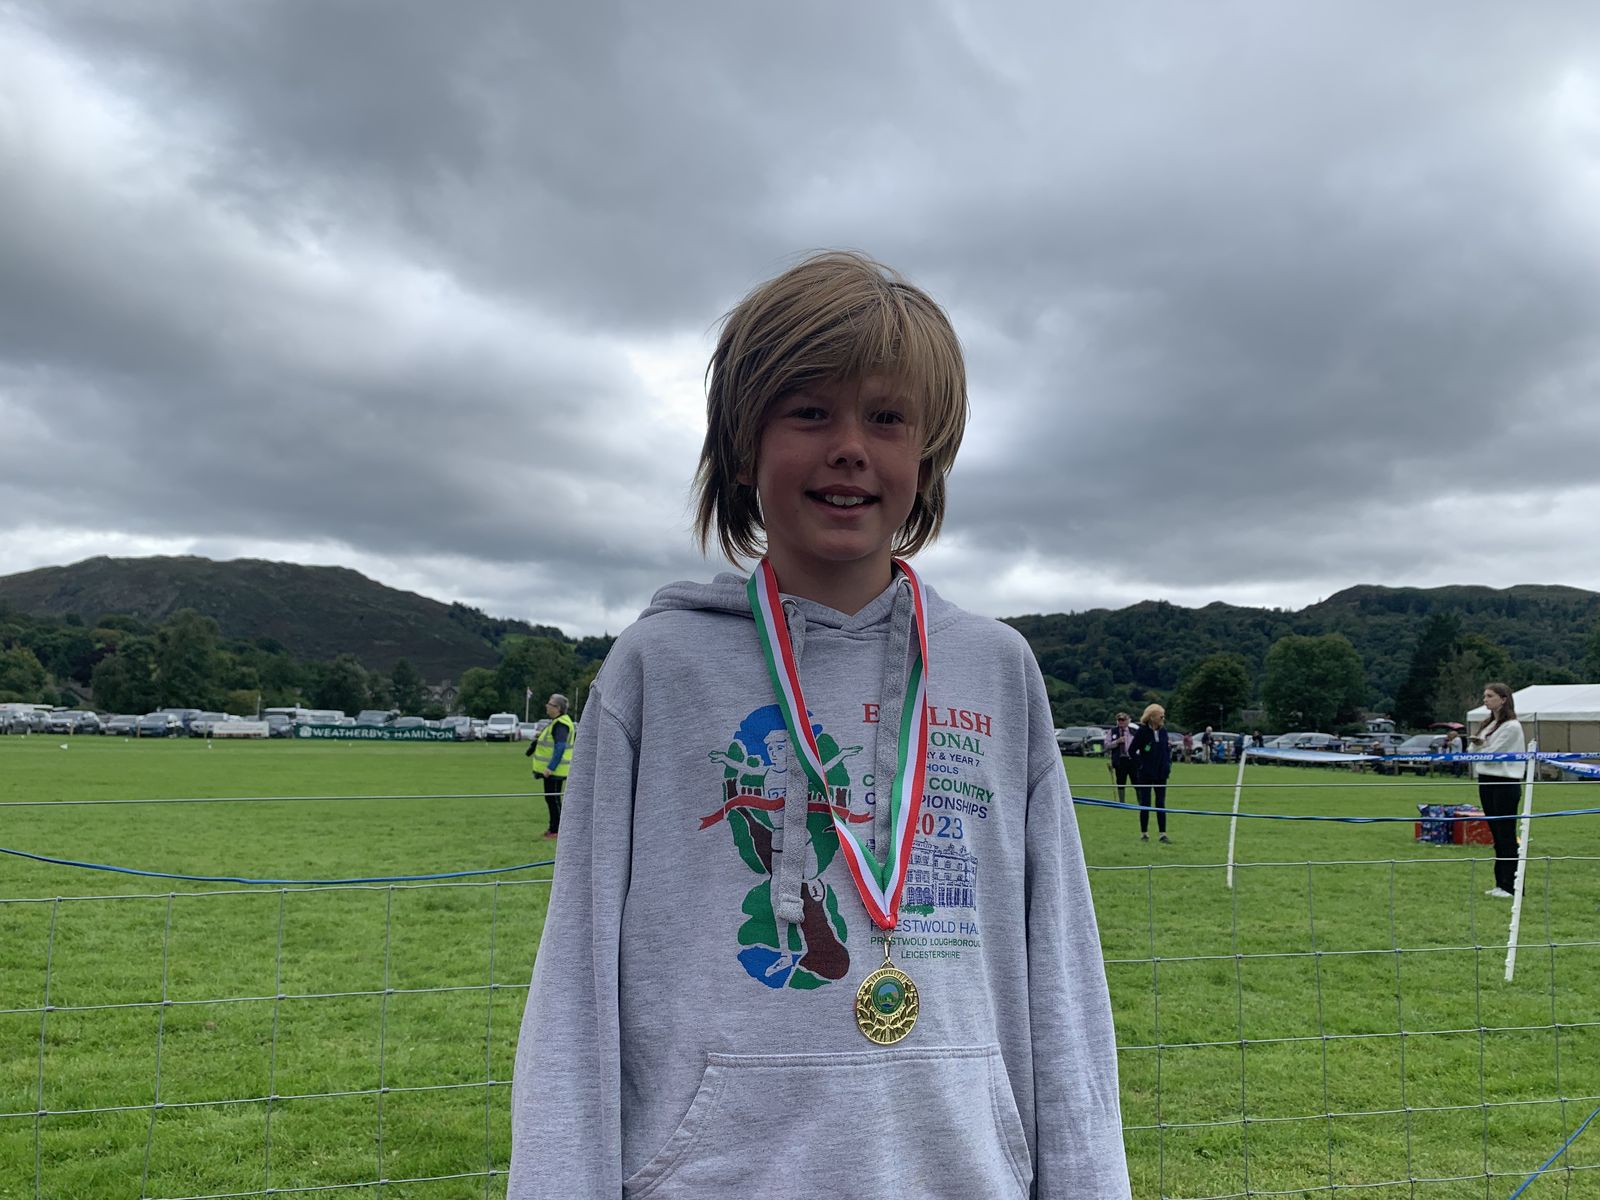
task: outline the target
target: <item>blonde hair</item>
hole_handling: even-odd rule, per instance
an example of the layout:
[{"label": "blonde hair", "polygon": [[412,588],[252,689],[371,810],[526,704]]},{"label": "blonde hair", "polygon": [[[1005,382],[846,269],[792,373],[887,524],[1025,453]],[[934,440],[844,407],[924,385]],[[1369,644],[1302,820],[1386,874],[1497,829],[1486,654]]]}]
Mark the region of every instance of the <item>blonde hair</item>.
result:
[{"label": "blonde hair", "polygon": [[1150,703],[1143,711],[1140,718],[1140,723],[1148,725],[1153,717],[1166,715],[1164,707],[1156,703]]},{"label": "blonde hair", "polygon": [[969,411],[963,353],[947,315],[931,297],[893,270],[856,251],[825,251],[811,256],[750,292],[726,317],[707,371],[707,429],[695,478],[696,533],[703,551],[713,536],[731,561],[762,556],[766,542],[754,484],[739,482],[754,477],[759,440],[771,408],[782,397],[810,385],[857,381],[874,374],[889,376],[917,402],[915,418],[922,444],[918,495],[891,548],[896,555],[910,556],[937,538],[946,509],[946,480],[960,446]]}]

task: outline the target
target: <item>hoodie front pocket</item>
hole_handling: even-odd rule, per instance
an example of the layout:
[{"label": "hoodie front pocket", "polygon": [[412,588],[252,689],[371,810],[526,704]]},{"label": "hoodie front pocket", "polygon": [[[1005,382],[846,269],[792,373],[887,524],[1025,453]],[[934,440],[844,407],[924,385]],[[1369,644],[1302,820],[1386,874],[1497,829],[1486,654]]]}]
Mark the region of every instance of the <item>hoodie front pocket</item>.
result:
[{"label": "hoodie front pocket", "polygon": [[637,1200],[759,1196],[771,1200],[829,1195],[841,1198],[893,1194],[952,1199],[1026,1197],[1033,1176],[1026,1138],[997,1046],[932,1048],[803,1055],[709,1055],[701,1083],[681,1123],[654,1158],[625,1182],[624,1194]]}]

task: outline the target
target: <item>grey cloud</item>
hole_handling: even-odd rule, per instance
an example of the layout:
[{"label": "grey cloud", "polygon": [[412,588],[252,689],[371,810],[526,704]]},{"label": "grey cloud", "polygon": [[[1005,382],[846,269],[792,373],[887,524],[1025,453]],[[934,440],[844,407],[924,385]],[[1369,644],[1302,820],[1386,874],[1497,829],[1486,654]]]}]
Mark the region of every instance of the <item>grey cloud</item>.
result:
[{"label": "grey cloud", "polygon": [[[686,538],[685,496],[698,436],[670,424],[624,361],[628,344],[702,335],[746,288],[812,245],[858,245],[901,267],[949,306],[968,347],[976,412],[939,563],[965,579],[997,579],[1018,556],[1035,556],[1068,583],[1049,609],[1120,595],[1325,594],[1354,581],[1403,582],[1455,569],[1464,581],[1521,582],[1520,565],[1460,558],[1448,535],[1500,496],[1557,502],[1592,481],[1600,296],[1584,163],[1595,133],[1596,30],[1584,4],[1542,5],[1538,19],[1495,5],[1129,5],[1112,11],[936,4],[737,9],[711,5],[389,6],[384,19],[351,1],[244,6],[62,3],[21,8],[14,35],[80,66],[115,98],[168,174],[160,188],[129,187],[136,155],[103,171],[35,139],[0,132],[0,412],[22,415],[0,454],[0,495],[79,528],[150,537],[338,545],[519,614],[633,611],[665,574],[707,574]],[[1533,561],[1565,582],[1600,584],[1586,567],[1556,555]],[[974,586],[964,600],[992,612],[999,592]]]}]

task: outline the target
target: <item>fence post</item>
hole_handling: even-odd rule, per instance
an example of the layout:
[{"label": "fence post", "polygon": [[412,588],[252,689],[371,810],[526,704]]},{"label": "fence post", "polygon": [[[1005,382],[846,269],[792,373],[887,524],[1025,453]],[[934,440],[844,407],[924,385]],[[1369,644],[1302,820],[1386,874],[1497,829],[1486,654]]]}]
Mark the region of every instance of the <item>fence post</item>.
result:
[{"label": "fence post", "polygon": [[1230,823],[1227,859],[1226,885],[1230,890],[1233,886],[1235,845],[1237,825],[1241,799],[1242,784],[1249,747],[1244,745],[1241,749],[1233,799],[1232,817]]},{"label": "fence post", "polygon": [[1518,824],[1519,842],[1518,863],[1513,892],[1512,916],[1508,937],[1508,948],[1504,980],[1509,983],[1513,980],[1523,898],[1527,856],[1531,829],[1531,814],[1534,785],[1537,769],[1538,741],[1528,744],[1528,757],[1525,764],[1524,791],[1521,818]]}]

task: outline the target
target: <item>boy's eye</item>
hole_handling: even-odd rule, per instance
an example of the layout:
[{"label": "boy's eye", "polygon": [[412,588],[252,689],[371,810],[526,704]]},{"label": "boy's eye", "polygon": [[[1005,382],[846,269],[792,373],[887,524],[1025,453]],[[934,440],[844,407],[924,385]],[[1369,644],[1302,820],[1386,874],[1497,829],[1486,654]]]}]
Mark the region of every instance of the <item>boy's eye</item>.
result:
[{"label": "boy's eye", "polygon": [[800,405],[790,410],[789,417],[804,420],[816,420],[826,418],[826,413],[822,408],[812,405]]},{"label": "boy's eye", "polygon": [[905,423],[906,418],[903,413],[893,410],[885,410],[872,414],[870,419],[875,423],[888,425]]}]

